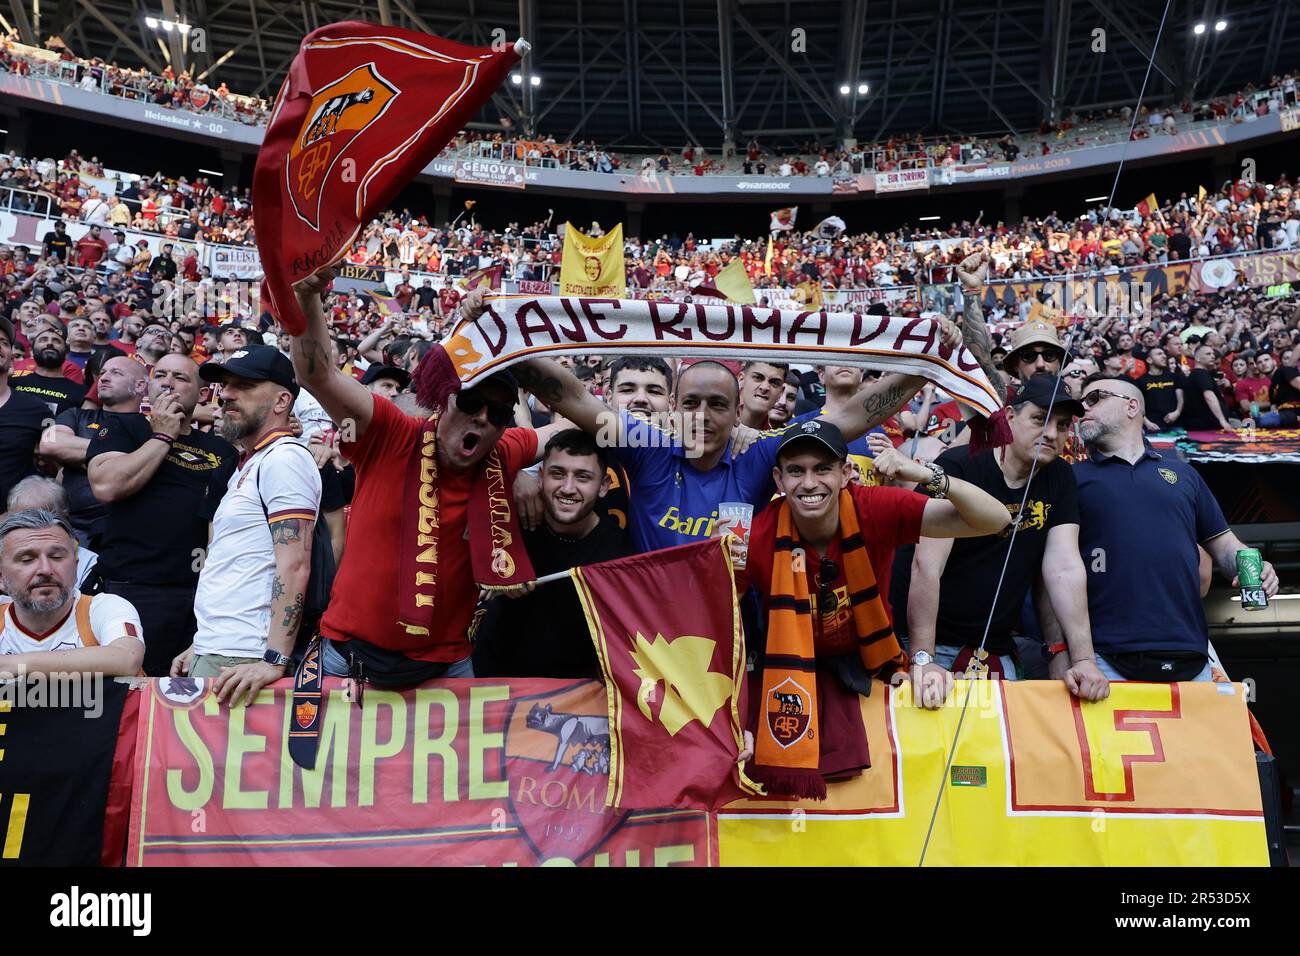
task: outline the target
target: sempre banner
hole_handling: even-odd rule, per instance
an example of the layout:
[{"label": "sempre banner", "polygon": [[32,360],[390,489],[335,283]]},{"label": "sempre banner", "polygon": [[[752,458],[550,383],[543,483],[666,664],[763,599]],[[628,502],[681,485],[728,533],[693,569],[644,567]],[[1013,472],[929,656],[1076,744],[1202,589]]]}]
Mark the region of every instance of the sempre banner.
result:
[{"label": "sempre banner", "polygon": [[[542,865],[623,866],[692,865],[918,865],[937,798],[938,812],[923,862],[927,865],[1083,866],[1268,866],[1264,818],[1245,701],[1241,685],[1114,683],[1108,700],[1089,704],[1071,697],[1059,682],[957,682],[948,706],[929,712],[913,706],[908,685],[893,690],[880,683],[860,704],[873,764],[859,778],[829,786],[826,802],[735,801],[720,811],[620,811],[607,807],[609,714],[604,688],[597,682],[445,680],[402,693],[367,689],[361,707],[348,701],[339,681],[327,682],[319,763],[306,773],[289,759],[284,739],[293,716],[289,681],[266,688],[248,708],[221,708],[202,681],[161,679],[141,693],[127,865]],[[967,693],[970,697],[951,768],[946,765]]]}]

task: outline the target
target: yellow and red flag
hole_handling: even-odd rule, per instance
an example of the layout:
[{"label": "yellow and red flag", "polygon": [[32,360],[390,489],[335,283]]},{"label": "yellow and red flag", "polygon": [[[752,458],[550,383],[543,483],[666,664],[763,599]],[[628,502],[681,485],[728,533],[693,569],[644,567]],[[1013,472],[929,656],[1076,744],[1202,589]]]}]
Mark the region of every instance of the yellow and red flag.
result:
[{"label": "yellow and red flag", "polygon": [[622,223],[620,223],[603,236],[591,237],[566,221],[561,266],[559,296],[572,296],[626,298],[626,274]]},{"label": "yellow and red flag", "polygon": [[[624,809],[665,807],[716,809],[741,796],[758,792],[736,763],[743,743],[738,707],[746,661],[730,558],[721,540],[714,539],[573,569],[572,574],[603,670],[609,703],[610,774],[606,805]],[[681,582],[691,581],[690,596],[684,600],[646,600],[647,594],[682,594]]]},{"label": "yellow and red flag", "polygon": [[504,270],[502,264],[472,271],[463,277],[458,284],[460,289],[465,292],[469,292],[479,288],[489,291],[496,291],[501,289],[502,278]]},{"label": "yellow and red flag", "polygon": [[401,304],[394,295],[375,292],[371,292],[371,298],[379,314],[386,318],[393,316],[404,314]]},{"label": "yellow and red flag", "polygon": [[1144,217],[1154,214],[1159,209],[1160,205],[1154,193],[1152,193],[1138,203],[1136,209]]},{"label": "yellow and red flag", "polygon": [[291,285],[344,257],[361,228],[431,161],[501,84],[528,44],[521,42],[498,50],[467,46],[399,28],[349,21],[325,26],[306,36],[277,98],[253,174],[253,202],[257,219],[257,241],[265,271],[263,298],[289,334],[300,335],[306,326]]}]

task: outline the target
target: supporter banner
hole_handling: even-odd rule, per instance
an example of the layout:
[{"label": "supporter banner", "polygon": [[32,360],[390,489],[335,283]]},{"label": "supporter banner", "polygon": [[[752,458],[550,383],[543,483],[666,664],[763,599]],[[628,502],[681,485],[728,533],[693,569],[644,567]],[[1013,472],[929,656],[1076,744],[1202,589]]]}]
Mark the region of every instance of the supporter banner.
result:
[{"label": "supporter banner", "polygon": [[876,172],[875,177],[875,192],[880,193],[929,188],[929,169],[919,169],[901,170],[886,172]]},{"label": "supporter banner", "polygon": [[471,160],[456,160],[454,167],[454,179],[458,182],[479,185],[499,186],[522,189],[526,186],[522,167],[497,161],[478,159]]},{"label": "supporter banner", "polygon": [[1279,117],[1282,131],[1289,132],[1300,129],[1300,109],[1289,109],[1281,112]]},{"label": "supporter banner", "polygon": [[[4,211],[0,213],[0,242],[12,246],[25,245],[37,255],[41,252],[45,235],[53,230],[56,219],[36,214]],[[198,246],[193,242],[157,233],[129,230],[125,230],[128,244],[134,247],[143,239],[152,255],[158,255],[163,243],[173,244],[173,256],[178,262],[184,257],[198,252]],[[90,230],[91,224],[63,219],[67,227],[67,235],[74,244]],[[105,241],[111,241],[113,237],[111,227],[101,225],[101,234]],[[101,270],[108,267],[101,264]]]},{"label": "supporter banner", "polygon": [[130,781],[129,745],[125,751],[119,774],[114,773],[120,727],[125,732],[127,745],[134,744],[134,705],[124,713],[129,685],[104,679],[34,675],[25,680],[0,683],[0,821],[0,865],[85,866],[120,862],[125,830],[113,821],[123,822]]},{"label": "supporter banner", "polygon": [[262,274],[261,262],[257,248],[253,246],[206,245],[208,265],[214,277],[220,278],[233,276],[242,279],[251,279],[260,278]]},{"label": "supporter banner", "polygon": [[845,289],[826,291],[825,296],[827,305],[843,306],[855,311],[860,308],[864,308],[878,302],[901,303],[916,295],[916,286],[894,286],[892,287],[874,287],[862,289]]},{"label": "supporter banner", "polygon": [[1190,432],[1176,444],[1181,455],[1189,461],[1274,464],[1285,463],[1300,464],[1300,429],[1255,429],[1241,429],[1235,434],[1221,432]]},{"label": "supporter banner", "polygon": [[1210,293],[1243,284],[1253,288],[1265,288],[1275,285],[1300,281],[1300,250],[1281,251],[1211,259],[1193,264],[1188,281],[1189,290],[1196,292]]},{"label": "supporter banner", "polygon": [[336,268],[336,275],[333,281],[333,290],[349,292],[349,291],[372,292],[387,287],[385,270],[381,267],[376,267],[357,265],[341,265]]},{"label": "supporter banner", "polygon": [[528,297],[505,295],[489,297],[486,311],[474,321],[460,320],[444,345],[465,385],[472,385],[496,371],[527,358],[552,354],[643,354],[763,360],[774,352],[811,364],[843,364],[923,376],[983,415],[994,414],[1002,403],[966,345],[955,351],[941,346],[938,321],[837,312],[788,310],[715,304],[670,304],[656,301],[591,298]]},{"label": "supporter banner", "polygon": [[1059,681],[975,682],[950,770],[945,767],[969,684],[958,680],[949,705],[932,712],[913,707],[908,684],[860,698],[873,765],[858,778],[828,787],[828,800],[792,803],[752,800],[734,804],[719,814],[720,858],[723,866],[917,866],[937,796],[943,793],[924,863],[931,866],[1268,866],[1265,826],[1245,701],[1240,685],[1112,683],[1108,700],[1086,704],[1070,696]]},{"label": "supporter banner", "polygon": [[603,236],[591,237],[566,221],[564,230],[559,292],[566,295],[594,295],[621,298],[626,295],[626,275],[624,255],[623,229],[621,222]]},{"label": "supporter banner", "polygon": [[143,699],[127,861],[131,866],[368,865],[437,866],[524,865],[645,866],[716,864],[715,822],[703,811],[623,811],[607,808],[609,724],[605,690],[598,682],[445,680],[403,693],[367,688],[361,707],[347,701],[341,680],[326,679],[319,759],[315,770],[305,771],[292,762],[285,746],[293,708],[291,683],[285,680],[262,691],[253,705],[230,710],[220,706],[203,680],[154,680]]},{"label": "supporter banner", "polygon": [[555,294],[555,289],[552,283],[548,281],[530,280],[518,280],[518,292],[522,294],[548,296]]}]

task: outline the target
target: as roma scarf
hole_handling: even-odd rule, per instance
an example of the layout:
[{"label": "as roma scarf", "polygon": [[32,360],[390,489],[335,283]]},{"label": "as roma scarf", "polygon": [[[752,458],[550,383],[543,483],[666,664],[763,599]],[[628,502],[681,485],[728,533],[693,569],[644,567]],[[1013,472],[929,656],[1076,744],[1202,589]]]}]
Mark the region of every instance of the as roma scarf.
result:
[{"label": "as roma scarf", "polygon": [[344,256],[362,226],[388,205],[476,113],[528,47],[523,41],[501,51],[467,46],[407,30],[351,21],[324,26],[305,37],[277,98],[255,168],[253,185],[258,247],[265,273],[263,297],[288,333],[300,335],[306,326],[292,291],[292,285]]},{"label": "as roma scarf", "polygon": [[[436,412],[422,426],[417,453],[410,456],[405,484],[399,547],[398,623],[415,639],[430,636],[437,608],[437,586],[440,534],[437,446],[437,427],[440,413]],[[495,447],[473,476],[468,507],[468,536],[474,580],[485,590],[509,590],[535,578],[521,535],[511,493],[514,475],[506,468],[501,451]]]},{"label": "as roma scarf", "polygon": [[[825,799],[826,789],[820,768],[820,739],[812,609],[799,538],[787,499],[778,505],[760,714],[751,778],[764,785],[769,794],[797,798]],[[839,504],[839,532],[849,600],[863,664],[869,673],[906,666],[907,658],[896,639],[880,595],[850,493],[842,489]]]}]

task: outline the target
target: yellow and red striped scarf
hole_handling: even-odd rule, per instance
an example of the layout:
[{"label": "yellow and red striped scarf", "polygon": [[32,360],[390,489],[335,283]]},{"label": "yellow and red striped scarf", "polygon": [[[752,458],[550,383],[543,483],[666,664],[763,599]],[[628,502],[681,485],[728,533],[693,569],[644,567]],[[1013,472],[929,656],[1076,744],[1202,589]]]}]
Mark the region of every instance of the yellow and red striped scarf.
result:
[{"label": "yellow and red striped scarf", "polygon": [[[824,799],[827,791],[820,770],[820,738],[812,609],[802,547],[788,500],[782,500],[778,506],[760,713],[751,778],[763,784],[769,794],[798,798]],[[839,528],[842,562],[862,661],[869,673],[906,667],[908,658],[896,639],[880,594],[850,492],[846,489],[839,494]]]}]

